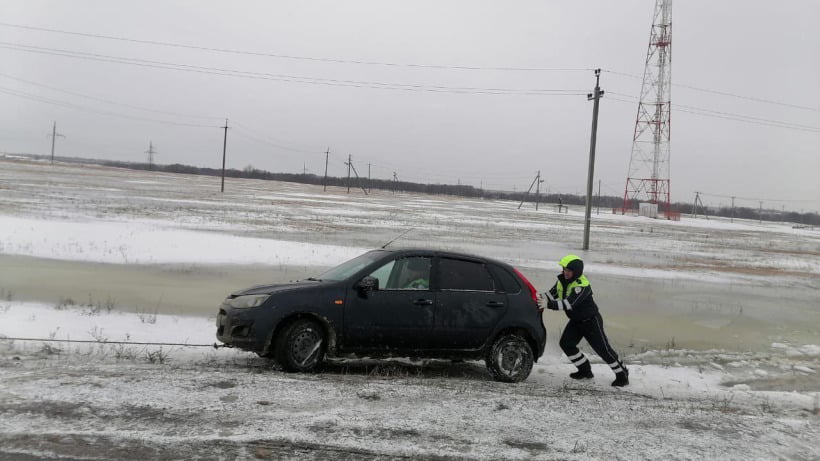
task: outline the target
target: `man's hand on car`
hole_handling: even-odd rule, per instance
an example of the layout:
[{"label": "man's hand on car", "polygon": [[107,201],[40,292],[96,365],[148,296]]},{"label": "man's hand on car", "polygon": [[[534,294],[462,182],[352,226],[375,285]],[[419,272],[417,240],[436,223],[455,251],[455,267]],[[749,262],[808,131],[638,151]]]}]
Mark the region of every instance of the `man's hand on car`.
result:
[{"label": "man's hand on car", "polygon": [[[559,310],[558,303],[553,297],[548,294],[550,293],[546,293],[539,296],[539,307],[545,307],[551,310]],[[548,299],[543,299],[546,297]]]}]

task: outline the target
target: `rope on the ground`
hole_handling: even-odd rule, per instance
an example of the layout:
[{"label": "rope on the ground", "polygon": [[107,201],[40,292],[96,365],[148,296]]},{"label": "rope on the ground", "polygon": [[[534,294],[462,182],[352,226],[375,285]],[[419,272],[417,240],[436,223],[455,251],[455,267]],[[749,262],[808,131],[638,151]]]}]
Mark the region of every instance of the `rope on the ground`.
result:
[{"label": "rope on the ground", "polygon": [[0,335],[0,340],[36,341],[49,342],[85,343],[108,344],[142,345],[170,346],[193,347],[211,347],[215,349],[226,347],[233,347],[228,345],[215,343],[211,344],[170,343],[152,342],[111,341],[91,340],[50,339],[40,338],[31,338],[9,337]]}]

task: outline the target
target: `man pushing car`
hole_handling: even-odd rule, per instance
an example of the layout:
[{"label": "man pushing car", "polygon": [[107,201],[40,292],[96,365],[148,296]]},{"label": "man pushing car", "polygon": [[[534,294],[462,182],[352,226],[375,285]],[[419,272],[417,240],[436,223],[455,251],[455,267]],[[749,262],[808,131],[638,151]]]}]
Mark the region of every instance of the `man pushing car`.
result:
[{"label": "man pushing car", "polygon": [[565,354],[578,370],[569,376],[574,379],[590,379],[594,376],[588,359],[577,347],[582,338],[586,339],[595,352],[606,362],[615,374],[616,378],[610,385],[620,388],[629,384],[627,369],[610,345],[603,328],[603,321],[593,297],[592,289],[588,280],[583,274],[583,261],[576,255],[567,255],[559,261],[563,273],[557,275],[557,283],[543,295],[546,299],[546,308],[553,310],[564,310],[569,320],[558,343]]}]

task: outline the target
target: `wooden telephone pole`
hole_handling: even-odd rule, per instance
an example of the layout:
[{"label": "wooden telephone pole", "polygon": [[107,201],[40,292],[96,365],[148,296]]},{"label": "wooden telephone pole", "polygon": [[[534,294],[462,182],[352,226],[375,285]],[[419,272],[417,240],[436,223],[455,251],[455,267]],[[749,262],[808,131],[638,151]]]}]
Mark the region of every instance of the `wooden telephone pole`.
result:
[{"label": "wooden telephone pole", "polygon": [[226,147],[227,137],[228,123],[228,119],[226,118],[225,126],[220,128],[224,128],[223,148],[222,171],[221,188],[221,192],[224,193],[225,172],[226,156]]},{"label": "wooden telephone pole", "polygon": [[590,229],[592,200],[594,173],[594,167],[597,132],[599,105],[599,101],[605,92],[600,89],[599,83],[601,69],[595,69],[596,83],[593,93],[588,94],[588,100],[594,100],[592,125],[590,143],[590,149],[588,171],[584,231],[583,250],[589,250],[589,235]]},{"label": "wooden telephone pole", "polygon": [[56,121],[54,121],[53,126],[52,134],[51,135],[52,139],[51,152],[51,164],[55,163],[54,162],[54,158],[55,144],[56,137],[65,137],[65,136],[56,132]]}]

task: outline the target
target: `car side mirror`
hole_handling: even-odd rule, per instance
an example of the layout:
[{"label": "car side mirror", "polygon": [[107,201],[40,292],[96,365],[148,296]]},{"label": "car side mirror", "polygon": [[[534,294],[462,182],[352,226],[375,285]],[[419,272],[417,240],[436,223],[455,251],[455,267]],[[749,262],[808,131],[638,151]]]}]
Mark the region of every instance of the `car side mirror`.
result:
[{"label": "car side mirror", "polygon": [[379,290],[379,279],[371,276],[366,276],[357,283],[357,288],[360,294],[366,296],[370,292]]}]

